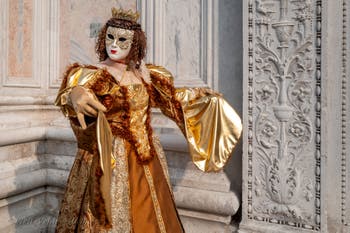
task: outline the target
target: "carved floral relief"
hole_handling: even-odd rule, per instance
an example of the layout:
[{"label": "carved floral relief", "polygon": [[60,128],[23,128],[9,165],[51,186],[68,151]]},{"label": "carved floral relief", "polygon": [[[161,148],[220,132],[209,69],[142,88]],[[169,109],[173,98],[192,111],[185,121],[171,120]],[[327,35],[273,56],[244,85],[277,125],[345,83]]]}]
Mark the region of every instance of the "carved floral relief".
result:
[{"label": "carved floral relief", "polygon": [[315,187],[319,184],[315,176],[315,172],[318,168],[315,164],[316,147],[315,142],[318,137],[319,132],[315,124],[317,120],[317,100],[316,96],[318,84],[316,77],[316,49],[315,11],[318,1],[306,0],[252,0],[250,9],[253,14],[251,28],[253,29],[252,70],[254,74],[250,86],[252,90],[252,117],[250,122],[252,130],[252,156],[251,217],[257,220],[272,222],[311,229],[317,229],[320,220],[316,215],[318,206],[314,205],[318,200],[315,194]]}]

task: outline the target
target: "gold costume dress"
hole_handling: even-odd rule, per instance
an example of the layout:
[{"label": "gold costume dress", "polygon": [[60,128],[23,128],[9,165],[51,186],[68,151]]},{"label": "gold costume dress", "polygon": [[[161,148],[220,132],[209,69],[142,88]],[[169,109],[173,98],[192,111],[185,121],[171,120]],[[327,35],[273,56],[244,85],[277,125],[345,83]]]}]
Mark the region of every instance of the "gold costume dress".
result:
[{"label": "gold costume dress", "polygon": [[[194,163],[203,171],[216,171],[222,168],[228,159],[241,133],[242,128],[240,119],[233,109],[229,106],[223,98],[203,88],[174,88],[172,75],[162,67],[150,65],[142,67],[147,72],[138,72],[132,73],[141,77],[142,83],[138,84],[122,85],[105,69],[93,66],[84,66],[74,63],[66,72],[55,104],[60,106],[64,114],[69,117],[72,127],[77,139],[78,151],[68,179],[66,190],[62,202],[56,228],[57,233],[85,232],[148,233],[179,233],[184,231],[175,206],[164,153],[158,139],[153,133],[150,124],[151,107],[160,108],[162,112],[176,122],[189,142],[189,149]],[[71,89],[79,84],[90,92],[107,108],[107,112],[103,113],[99,112],[97,119],[86,117],[88,127],[84,131],[80,126],[68,97]]]}]

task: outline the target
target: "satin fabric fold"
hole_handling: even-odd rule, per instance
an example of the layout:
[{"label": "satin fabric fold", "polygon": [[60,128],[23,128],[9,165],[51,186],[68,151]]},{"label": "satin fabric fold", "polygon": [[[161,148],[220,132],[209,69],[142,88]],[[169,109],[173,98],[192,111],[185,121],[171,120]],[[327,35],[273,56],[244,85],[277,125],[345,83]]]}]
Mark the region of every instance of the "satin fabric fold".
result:
[{"label": "satin fabric fold", "polygon": [[242,131],[241,119],[231,106],[227,102],[223,97],[210,94],[205,96],[193,98],[197,95],[194,90],[182,88],[177,90],[176,97],[181,103],[184,117],[186,133],[190,153],[193,161],[198,168],[203,171],[218,171],[224,167],[231,155],[233,150],[239,139]]},{"label": "satin fabric fold", "polygon": [[98,113],[96,131],[99,156],[100,166],[102,171],[102,175],[100,179],[100,189],[104,202],[106,210],[106,214],[107,218],[110,223],[112,222],[111,199],[111,192],[110,192],[112,169],[112,162],[111,164],[112,156],[112,133],[105,115],[103,112],[99,111]]}]

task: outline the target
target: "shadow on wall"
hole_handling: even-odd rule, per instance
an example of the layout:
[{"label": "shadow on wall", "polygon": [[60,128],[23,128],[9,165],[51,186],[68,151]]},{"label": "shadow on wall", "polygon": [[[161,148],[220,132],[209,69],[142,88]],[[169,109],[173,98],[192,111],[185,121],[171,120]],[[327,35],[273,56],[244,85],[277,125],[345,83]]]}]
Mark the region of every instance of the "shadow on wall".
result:
[{"label": "shadow on wall", "polygon": [[6,214],[8,220],[5,224],[1,224],[0,232],[23,233],[41,233],[54,232],[58,212],[69,169],[74,158],[71,151],[75,152],[74,148],[75,142],[47,141],[36,141],[12,145],[7,147],[14,147],[6,150],[7,156],[11,156],[12,159],[5,160],[12,164],[8,167],[13,176],[3,179],[2,183],[7,190],[5,194],[5,198],[0,201],[4,210],[0,210],[2,215]]},{"label": "shadow on wall", "polygon": [[[46,201],[47,190],[46,189],[46,171],[42,156],[44,156],[44,146],[42,142],[27,142],[29,143],[17,144],[3,147],[3,148],[9,158],[1,165],[9,172],[7,178],[3,177],[3,185],[4,199],[0,200],[6,205],[1,206],[6,209],[9,221],[6,223],[5,227],[0,230],[2,232],[25,233],[36,232],[47,232],[47,226],[52,219],[46,213],[47,206]],[[5,210],[1,210],[2,214],[5,214]]]},{"label": "shadow on wall", "polygon": [[[219,6],[218,30],[219,32],[218,45],[218,54],[219,90],[242,118],[243,118],[242,112],[243,94],[242,86],[243,78],[243,36],[242,32],[243,28],[242,15],[243,10],[242,7],[242,1],[223,0],[218,2]],[[242,141],[240,141],[236,148],[228,165],[226,166],[225,171],[231,182],[231,190],[236,191],[239,196],[241,196],[242,186],[241,188],[242,178]]]}]

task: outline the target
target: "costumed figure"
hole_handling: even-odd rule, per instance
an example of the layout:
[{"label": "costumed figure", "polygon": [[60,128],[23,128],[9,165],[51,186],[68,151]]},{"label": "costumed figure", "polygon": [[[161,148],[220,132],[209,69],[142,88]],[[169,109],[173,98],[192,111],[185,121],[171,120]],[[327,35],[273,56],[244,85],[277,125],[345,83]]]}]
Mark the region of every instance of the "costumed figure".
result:
[{"label": "costumed figure", "polygon": [[112,9],[113,16],[101,30],[95,48],[101,62],[96,65],[87,65],[73,64],[66,71],[55,103],[70,120],[71,126],[77,139],[78,151],[69,176],[56,227],[56,233],[87,232],[100,233],[104,232],[131,233],[177,233],[184,232],[174,201],[164,153],[158,139],[153,133],[150,123],[151,115],[151,108],[158,108],[168,117],[175,121],[187,139],[193,162],[203,171],[219,171],[227,161],[240,136],[242,128],[240,118],[220,95],[207,88],[174,88],[172,74],[163,67],[152,65],[145,65],[142,59],[145,57],[146,37],[137,21],[138,13]]}]

